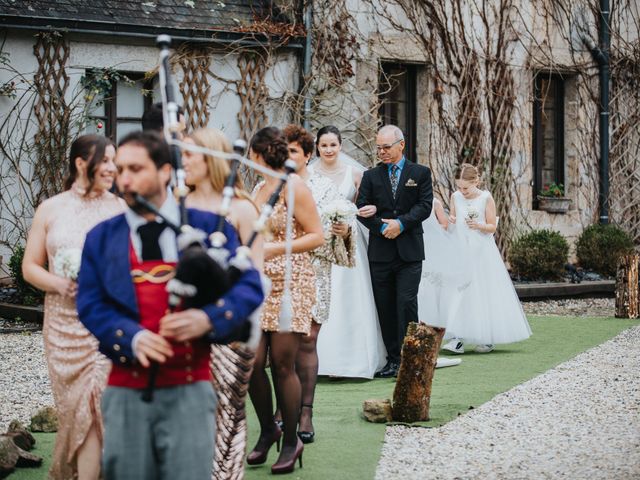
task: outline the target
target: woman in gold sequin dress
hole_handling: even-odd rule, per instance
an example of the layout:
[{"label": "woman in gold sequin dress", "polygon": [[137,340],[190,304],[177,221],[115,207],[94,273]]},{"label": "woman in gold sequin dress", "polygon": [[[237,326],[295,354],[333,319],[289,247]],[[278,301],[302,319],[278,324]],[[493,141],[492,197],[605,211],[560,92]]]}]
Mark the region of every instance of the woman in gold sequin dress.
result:
[{"label": "woman in gold sequin dress", "polygon": [[[212,479],[233,480],[243,478],[247,431],[245,405],[255,352],[242,343],[236,343],[228,345],[212,345],[211,364],[214,385],[218,398],[216,410],[216,438]],[[230,171],[227,160],[210,155],[187,150],[183,151],[183,163],[186,175],[186,183],[194,188],[187,198],[187,206],[215,213],[219,212],[222,200],[222,191]],[[241,243],[246,244],[253,230],[253,226],[258,217],[258,210],[243,187],[239,176],[235,194],[231,203],[230,212],[227,219],[237,229]],[[224,133],[216,129],[200,129],[191,134],[183,141],[214,150],[231,153],[231,146]],[[253,242],[251,255],[255,266],[261,270],[263,261],[263,241],[261,235]]]},{"label": "woman in gold sequin dress", "polygon": [[[330,219],[322,218],[325,240],[325,244],[311,253],[311,258],[316,278],[316,303],[312,312],[313,319],[310,334],[302,339],[296,361],[296,371],[301,381],[302,397],[298,436],[305,443],[311,443],[316,439],[312,421],[312,412],[318,373],[317,339],[322,326],[329,318],[331,299],[331,273],[333,264],[352,268],[355,263],[355,249],[356,229],[346,223],[332,223]],[[318,209],[341,199],[341,195],[330,179],[311,170],[307,165],[315,150],[315,141],[312,135],[300,126],[289,125],[283,129],[289,145],[289,156],[298,166],[296,173],[306,182],[312,193]],[[278,411],[275,418],[279,417]]]},{"label": "woman in gold sequin dress", "polygon": [[73,141],[70,152],[69,176],[65,185],[66,191],[43,202],[36,211],[27,242],[23,263],[23,276],[29,283],[46,292],[45,301],[43,337],[51,385],[59,423],[49,478],[64,480],[73,479],[99,479],[102,438],[102,422],[100,410],[100,400],[111,364],[98,350],[98,342],[78,320],[75,301],[77,286],[75,278],[79,269],[79,258],[86,234],[98,223],[122,212],[124,207],[120,200],[109,191],[115,178],[115,147],[107,138],[96,135],[84,135]]},{"label": "woman in gold sequin dress", "polygon": [[[272,473],[287,473],[293,471],[296,460],[302,456],[303,445],[296,433],[301,403],[300,382],[295,370],[295,361],[302,335],[308,335],[311,329],[312,309],[315,302],[315,277],[308,252],[324,244],[322,227],[312,194],[302,179],[294,175],[291,182],[283,191],[270,218],[271,241],[265,242],[264,251],[265,258],[264,271],[272,281],[272,289],[264,304],[261,321],[264,334],[256,353],[256,359],[250,385],[250,395],[260,423],[260,436],[252,452],[248,455],[247,462],[252,465],[266,463],[269,448],[283,437],[283,445],[278,460],[272,467]],[[259,164],[281,172],[288,157],[288,144],[283,134],[276,127],[268,127],[257,132],[251,142],[250,157]],[[293,188],[294,201],[291,280],[287,288],[285,277],[286,261],[285,250],[288,188]],[[264,369],[268,349],[277,397],[282,411],[283,431],[274,422],[270,381]],[[259,207],[265,204],[280,180],[266,175],[266,179],[255,187],[254,200]],[[287,314],[289,297],[291,302],[291,319]]]}]

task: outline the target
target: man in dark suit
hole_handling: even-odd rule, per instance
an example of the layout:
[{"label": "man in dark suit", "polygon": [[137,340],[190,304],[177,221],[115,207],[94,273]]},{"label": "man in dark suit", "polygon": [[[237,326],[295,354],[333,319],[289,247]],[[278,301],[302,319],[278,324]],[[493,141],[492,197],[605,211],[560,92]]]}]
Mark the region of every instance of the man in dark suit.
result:
[{"label": "man in dark suit", "polygon": [[417,296],[423,261],[425,257],[422,223],[431,213],[433,197],[431,173],[429,168],[409,161],[403,154],[405,144],[402,132],[397,126],[387,125],[379,130],[376,140],[377,155],[382,162],[364,173],[356,202],[359,209],[359,219],[369,230],[368,257],[373,291],[384,343],[387,349],[387,363],[383,369],[376,373],[377,377],[396,377],[400,361],[401,346],[409,323],[418,321]]}]

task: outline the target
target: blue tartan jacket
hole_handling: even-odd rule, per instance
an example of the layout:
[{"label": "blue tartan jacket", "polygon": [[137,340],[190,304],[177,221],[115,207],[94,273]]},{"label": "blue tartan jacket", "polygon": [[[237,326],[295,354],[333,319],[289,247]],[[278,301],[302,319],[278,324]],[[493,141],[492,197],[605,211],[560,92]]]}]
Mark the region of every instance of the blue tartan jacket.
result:
[{"label": "blue tartan jacket", "polygon": [[[130,229],[125,217],[121,214],[97,225],[87,235],[83,249],[81,266],[78,279],[77,307],[80,321],[98,339],[100,351],[112,360],[122,364],[128,364],[134,361],[132,338],[142,328],[139,324],[139,314],[131,275],[130,254]],[[207,339],[225,338],[243,324],[251,313],[258,308],[264,299],[259,272],[252,268],[245,271],[240,278],[220,300],[203,308],[214,329]],[[215,214],[188,208],[188,222],[192,227],[200,229],[209,234],[216,230],[219,217]],[[232,254],[238,246],[238,237],[233,227],[225,222],[224,232],[228,240],[227,247]]]}]

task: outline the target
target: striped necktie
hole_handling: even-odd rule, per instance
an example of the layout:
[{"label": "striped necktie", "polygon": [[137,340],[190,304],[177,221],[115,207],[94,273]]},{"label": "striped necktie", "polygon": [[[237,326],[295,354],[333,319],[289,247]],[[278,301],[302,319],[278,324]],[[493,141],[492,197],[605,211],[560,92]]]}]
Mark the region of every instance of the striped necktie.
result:
[{"label": "striped necktie", "polygon": [[399,169],[398,165],[392,165],[391,168],[391,173],[390,180],[393,197],[395,198],[398,185],[399,181]]}]

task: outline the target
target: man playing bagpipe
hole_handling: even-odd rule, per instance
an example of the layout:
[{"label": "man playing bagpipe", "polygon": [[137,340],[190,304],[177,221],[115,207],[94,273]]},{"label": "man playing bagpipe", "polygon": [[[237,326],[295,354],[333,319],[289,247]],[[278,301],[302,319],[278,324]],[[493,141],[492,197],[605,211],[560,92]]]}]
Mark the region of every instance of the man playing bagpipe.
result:
[{"label": "man playing bagpipe", "polygon": [[[165,188],[171,176],[170,150],[166,143],[155,133],[133,132],[120,142],[116,160],[118,171],[117,185],[129,207],[125,213],[99,224],[88,235],[84,246],[77,301],[80,320],[99,340],[100,350],[112,360],[113,365],[102,401],[104,428],[103,477],[107,480],[181,479],[196,480],[210,478],[214,447],[216,398],[211,384],[209,364],[210,343],[233,337],[233,332],[246,325],[246,319],[264,300],[259,275],[253,267],[243,271],[239,278],[218,300],[203,307],[170,312],[166,285],[173,275],[178,256],[177,234],[136,199],[136,194],[157,209],[162,216],[173,223],[180,222],[180,208]],[[209,235],[217,229],[219,217],[214,214],[188,209],[188,225]],[[143,400],[142,393],[148,385],[151,362],[157,362],[156,388],[152,402]],[[224,225],[228,251],[235,252],[238,242],[236,233],[228,223]],[[211,278],[211,290],[216,288],[216,278]]]}]

